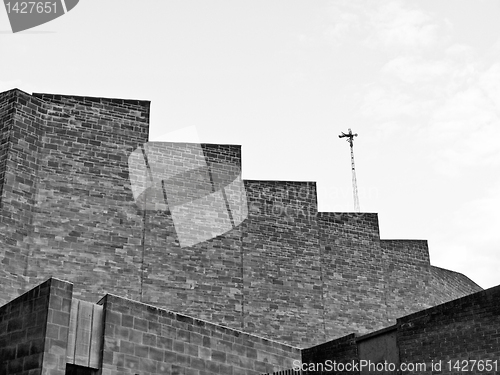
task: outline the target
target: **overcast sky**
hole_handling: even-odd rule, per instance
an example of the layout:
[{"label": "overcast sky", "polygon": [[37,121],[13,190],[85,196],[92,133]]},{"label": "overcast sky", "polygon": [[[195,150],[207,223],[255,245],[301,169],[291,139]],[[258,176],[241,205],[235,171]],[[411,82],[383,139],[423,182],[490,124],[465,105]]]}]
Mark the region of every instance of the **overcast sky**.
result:
[{"label": "overcast sky", "polygon": [[365,1],[290,1],[83,0],[71,11],[52,22],[12,35],[5,10],[0,9],[0,92],[17,87],[23,91],[151,100],[150,140],[197,141],[193,138],[169,137],[167,133],[186,128],[195,129],[201,142],[243,145],[243,179],[317,181],[320,211],[353,211],[349,145],[337,135],[351,127],[359,135],[355,140],[355,156],[361,211],[379,213],[380,231],[383,239],[428,239],[432,264],[464,273],[484,288],[500,284],[500,43],[500,2],[493,0]]}]

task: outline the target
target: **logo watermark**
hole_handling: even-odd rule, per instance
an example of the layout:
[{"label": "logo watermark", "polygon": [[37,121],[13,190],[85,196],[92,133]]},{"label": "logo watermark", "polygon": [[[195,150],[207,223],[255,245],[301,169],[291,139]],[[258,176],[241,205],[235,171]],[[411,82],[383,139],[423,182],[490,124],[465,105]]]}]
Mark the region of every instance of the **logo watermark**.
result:
[{"label": "logo watermark", "polygon": [[188,247],[226,233],[242,223],[248,215],[247,199],[239,165],[207,156],[199,143],[180,143],[148,142],[133,151],[128,158],[129,176],[135,201],[140,208],[147,211],[164,211],[170,213],[181,247]]},{"label": "logo watermark", "polygon": [[262,187],[259,183],[256,185],[252,183],[246,187],[249,198],[249,216],[256,216],[262,215],[270,217],[281,218],[287,220],[314,220],[317,215],[316,196],[316,190],[314,186],[308,184],[304,185],[274,186],[266,186]]},{"label": "logo watermark", "polygon": [[377,362],[365,359],[348,361],[342,362],[328,359],[320,363],[303,363],[297,359],[293,363],[293,370],[298,373],[309,372],[332,372],[381,373],[412,373],[421,374],[429,371],[433,373],[451,373],[455,374],[463,372],[480,373],[485,372],[492,373],[498,373],[499,365],[499,360],[485,359],[481,359],[477,360],[468,358],[469,359],[447,360],[433,360],[430,362],[417,362],[413,363],[409,362],[395,363],[389,362],[385,360]]},{"label": "logo watermark", "polygon": [[78,4],[79,0],[63,0],[41,1],[30,1],[8,0],[4,0],[5,7],[13,33],[29,29],[51,21],[65,14],[74,8]]},{"label": "logo watermark", "polygon": [[[348,215],[351,221],[363,220],[367,213],[327,212],[319,212],[316,201],[317,197],[317,193],[315,185],[306,183],[302,184],[288,184],[261,187],[260,183],[250,183],[246,188],[246,192],[249,199],[248,204],[249,216],[258,216],[262,215],[292,221],[298,220],[302,221],[306,220],[311,222],[317,220],[319,215],[325,214],[334,219],[345,221]],[[347,192],[341,189],[333,189],[332,196],[336,197],[346,195],[347,199],[352,197],[352,192]],[[376,189],[371,189],[368,194],[378,194]]]}]

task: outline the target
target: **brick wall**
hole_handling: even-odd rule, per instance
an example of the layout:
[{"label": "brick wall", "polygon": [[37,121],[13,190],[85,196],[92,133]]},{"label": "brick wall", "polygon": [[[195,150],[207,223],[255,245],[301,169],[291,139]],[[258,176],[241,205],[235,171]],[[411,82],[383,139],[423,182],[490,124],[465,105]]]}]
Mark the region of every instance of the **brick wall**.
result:
[{"label": "brick wall", "polygon": [[[0,94],[0,265],[0,285],[2,285],[2,293],[0,293],[0,305],[4,303],[11,298],[20,294],[24,282],[22,268],[18,267],[6,267],[9,263],[13,261],[16,254],[9,249],[8,242],[12,243],[13,241],[7,231],[7,226],[11,221],[5,214],[3,208],[5,204],[10,204],[4,202],[3,198],[4,180],[7,163],[8,153],[10,146],[10,133],[14,116],[16,92],[12,90]],[[21,253],[17,257],[21,258],[21,264],[24,264]]]},{"label": "brick wall", "polygon": [[383,258],[386,265],[384,279],[384,285],[386,292],[387,317],[392,324],[399,317],[431,306],[436,303],[440,303],[445,301],[431,301],[429,297],[431,293],[431,281],[429,255],[427,245],[427,241],[411,240],[381,240],[380,242],[383,253]]},{"label": "brick wall", "polygon": [[[147,143],[145,151],[149,165],[155,176],[164,174],[166,202],[160,184],[145,191],[143,199],[151,206],[161,203],[165,206],[144,210],[144,255],[142,301],[172,310],[191,314],[215,323],[223,323],[235,328],[242,328],[243,285],[241,243],[242,232],[241,225],[230,223],[238,217],[234,207],[242,205],[241,196],[233,193],[224,178],[230,177],[241,183],[241,151],[239,146],[225,145],[215,145],[175,144],[163,143]],[[202,221],[207,212],[211,213],[208,223]],[[226,175],[219,179],[217,174],[225,174]]]},{"label": "brick wall", "polygon": [[[149,102],[145,101],[37,94],[31,95],[15,90],[0,96],[0,114],[2,134],[0,169],[5,165],[0,216],[0,303],[4,303],[51,276],[72,281],[75,297],[91,302],[109,292],[299,346],[307,346],[353,332],[364,333],[393,324],[396,317],[481,289],[468,279],[430,267],[426,241],[380,241],[377,214],[317,213],[316,187],[314,182],[241,181],[241,147],[232,145],[148,143]],[[131,157],[137,159],[140,172],[134,181],[145,186],[153,181],[135,203],[129,164]],[[242,196],[239,190],[244,182],[247,204],[238,201]],[[211,213],[209,226],[206,220],[206,211]],[[248,218],[242,208],[248,207]]]},{"label": "brick wall", "polygon": [[[398,342],[401,362],[414,363],[427,363],[427,370],[420,373],[425,374],[437,373],[432,371],[431,364],[441,361],[442,365],[441,373],[452,374],[473,374],[496,373],[500,370],[499,356],[500,308],[500,287],[495,287],[398,319]],[[451,361],[454,365],[457,360],[467,362],[460,362],[460,366],[471,360],[489,360],[496,361],[496,369],[488,370],[476,367],[473,371],[469,362],[469,368],[449,369],[446,361]]]},{"label": "brick wall", "polygon": [[43,127],[42,114],[44,110],[42,101],[18,90],[11,90],[3,95],[3,100],[0,107],[4,109],[1,116],[2,142],[2,162],[0,166],[3,173],[3,180],[0,213],[0,262],[2,266],[0,272],[3,291],[0,295],[0,303],[3,303],[27,290],[28,286],[28,264],[30,253],[29,245],[33,234],[33,214],[35,207],[37,177],[39,169],[39,153],[41,149],[41,134]]},{"label": "brick wall", "polygon": [[386,269],[386,263],[382,256],[379,241],[377,214],[338,213],[319,213],[318,218],[320,231],[323,271],[325,314],[325,321],[329,323],[326,330],[326,339],[345,335],[354,332],[365,332],[388,325],[386,314],[384,280]]},{"label": "brick wall", "polygon": [[[418,368],[406,373],[432,374],[437,373],[464,374],[498,373],[499,357],[498,334],[500,327],[500,286],[483,291],[400,318],[395,326],[362,336],[352,334],[311,347],[302,349],[149,305],[108,294],[96,305],[72,299],[72,284],[52,278],[0,308],[0,375],[64,375],[69,363],[73,363],[80,354],[87,358],[84,362],[104,375],[135,374],[147,375],[160,374],[204,375],[217,374],[299,374],[295,371],[299,367],[305,370],[304,374],[314,375],[327,374],[370,373],[370,367],[386,363],[397,366],[404,363],[416,366],[426,365],[426,369]],[[69,315],[83,305],[84,309],[77,314],[79,322],[76,327]],[[87,314],[83,312],[89,306],[99,308],[103,315]],[[91,373],[80,366],[76,373]],[[88,329],[95,323],[99,325],[98,329]],[[441,363],[441,369],[431,367]],[[475,370],[470,367],[475,360]],[[450,366],[456,366],[458,360],[459,369]]]},{"label": "brick wall", "polygon": [[430,267],[431,281],[431,292],[429,293],[430,305],[435,305],[443,302],[447,302],[460,297],[479,291],[480,287],[474,287],[476,284],[463,274],[438,267],[432,266]]},{"label": "brick wall", "polygon": [[196,375],[225,374],[229,375],[258,374],[291,368],[294,360],[300,360],[300,349],[186,316],[108,294],[99,303],[103,305],[105,320],[102,375],[139,374],[143,375],[164,374],[185,374]]},{"label": "brick wall", "polygon": [[[302,350],[302,360],[305,368],[318,368],[318,364],[326,364],[327,360],[345,363],[350,362],[357,363],[361,374],[377,373],[390,374],[467,374],[497,374],[500,370],[500,349],[499,345],[500,319],[500,286],[482,291],[399,318],[396,325],[388,328],[359,337],[353,334]],[[376,368],[377,364],[383,368],[384,363],[388,363],[387,370],[393,364],[396,371],[370,372],[370,368]],[[312,371],[308,374],[339,374],[333,371],[316,372]],[[407,366],[410,371],[399,371],[399,364]]]},{"label": "brick wall", "polygon": [[482,290],[479,286],[462,274],[434,267],[430,265],[427,241],[419,240],[380,240],[384,254],[383,256],[387,264],[387,270],[385,274],[386,303],[389,321],[393,323],[396,318],[452,300]]},{"label": "brick wall", "polygon": [[[360,373],[354,368],[347,367],[347,371],[340,371],[334,372],[332,369],[334,362],[350,366],[350,364],[358,362],[358,347],[356,342],[356,338],[354,334],[350,334],[341,338],[324,343],[302,350],[302,357],[303,369],[307,371],[306,374],[311,375],[334,374],[348,374],[355,375]],[[337,369],[343,369],[340,365]]]},{"label": "brick wall", "polygon": [[0,308],[0,374],[11,375],[64,375],[66,366],[66,353],[72,293],[72,284],[55,279],[50,279]]},{"label": "brick wall", "polygon": [[323,289],[321,277],[321,262],[318,244],[319,238],[315,215],[317,214],[316,189],[315,183],[306,182],[258,181],[245,181],[245,187],[248,195],[249,217],[243,224],[243,250],[244,306],[245,331],[260,333],[273,333],[269,336],[281,341],[303,346],[313,338],[322,342],[324,333]]},{"label": "brick wall", "polygon": [[123,295],[139,299],[140,286],[142,218],[134,204],[130,200],[131,190],[128,178],[128,154],[137,144],[141,144],[147,139],[149,108],[149,102],[130,100],[103,99],[34,94],[42,100],[45,125],[42,137],[43,148],[40,152],[35,208],[31,219],[33,231],[30,236],[29,260],[26,267],[30,285],[36,284],[51,274],[75,283],[75,295],[88,300],[95,300],[106,291],[118,292]]},{"label": "brick wall", "polygon": [[12,126],[14,106],[14,103],[16,96],[14,89],[0,94],[0,206],[1,208],[2,197],[2,193],[4,182],[4,177],[8,153],[9,147],[10,131]]}]

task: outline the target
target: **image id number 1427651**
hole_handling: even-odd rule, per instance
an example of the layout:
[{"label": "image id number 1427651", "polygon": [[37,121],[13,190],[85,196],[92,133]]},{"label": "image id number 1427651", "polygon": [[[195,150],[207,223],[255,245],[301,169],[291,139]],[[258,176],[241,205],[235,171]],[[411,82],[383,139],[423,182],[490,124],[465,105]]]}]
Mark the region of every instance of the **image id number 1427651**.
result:
[{"label": "image id number 1427651", "polygon": [[8,13],[26,14],[37,13],[56,13],[57,9],[57,2],[6,2],[5,5]]}]

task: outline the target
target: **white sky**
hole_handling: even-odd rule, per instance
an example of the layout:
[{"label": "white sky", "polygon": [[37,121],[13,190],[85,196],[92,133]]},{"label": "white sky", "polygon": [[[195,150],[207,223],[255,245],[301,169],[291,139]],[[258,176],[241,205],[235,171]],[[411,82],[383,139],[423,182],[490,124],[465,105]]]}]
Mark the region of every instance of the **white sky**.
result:
[{"label": "white sky", "polygon": [[500,47],[500,2],[493,0],[367,1],[287,1],[82,0],[71,12],[47,24],[12,35],[5,10],[0,8],[0,92],[16,87],[24,91],[152,100],[150,140],[196,141],[161,137],[166,133],[194,125],[202,142],[242,145],[244,179],[317,181],[320,211],[353,211],[349,145],[336,136],[350,127],[359,135],[354,142],[361,211],[378,212],[382,239],[428,239],[432,264],[464,273],[485,288],[500,284]]}]

